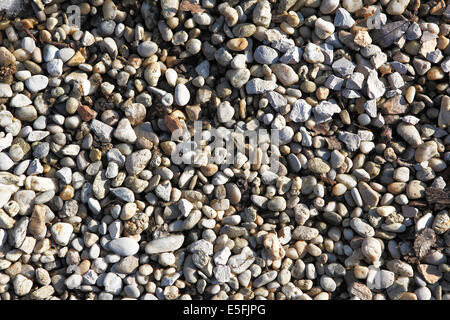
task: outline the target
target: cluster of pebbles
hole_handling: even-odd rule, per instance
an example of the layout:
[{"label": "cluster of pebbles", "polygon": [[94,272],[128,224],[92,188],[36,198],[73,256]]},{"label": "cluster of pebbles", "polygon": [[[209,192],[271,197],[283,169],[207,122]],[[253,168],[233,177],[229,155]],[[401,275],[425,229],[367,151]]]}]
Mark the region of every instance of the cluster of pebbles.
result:
[{"label": "cluster of pebbles", "polygon": [[[450,154],[450,6],[442,0],[228,0],[28,0],[20,16],[0,20],[0,300],[32,299],[93,300],[129,299],[314,300],[342,299],[365,300],[405,299],[414,300],[450,300],[450,229],[448,181]],[[255,146],[235,137],[245,150],[257,150],[258,158],[251,163],[247,154],[239,153],[235,162],[173,163],[171,155],[180,141],[172,140],[172,132],[179,129],[194,136],[193,121],[203,121],[203,155],[209,156],[212,128],[234,129],[236,135],[264,128],[279,132],[277,172],[271,172],[269,158],[261,156],[268,142]]]}]

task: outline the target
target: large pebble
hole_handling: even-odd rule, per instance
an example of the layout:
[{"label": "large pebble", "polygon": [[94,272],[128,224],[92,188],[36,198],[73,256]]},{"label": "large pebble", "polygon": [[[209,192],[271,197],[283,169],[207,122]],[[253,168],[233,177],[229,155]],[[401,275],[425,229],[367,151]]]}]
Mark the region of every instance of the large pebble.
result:
[{"label": "large pebble", "polygon": [[147,254],[157,254],[161,253],[174,251],[180,248],[182,245],[184,241],[184,235],[169,235],[169,236],[150,241],[147,245],[146,244],[145,250]]},{"label": "large pebble", "polygon": [[109,249],[115,253],[121,256],[130,256],[136,254],[139,250],[139,244],[134,239],[127,237],[124,237],[120,238],[111,240],[108,244]]}]

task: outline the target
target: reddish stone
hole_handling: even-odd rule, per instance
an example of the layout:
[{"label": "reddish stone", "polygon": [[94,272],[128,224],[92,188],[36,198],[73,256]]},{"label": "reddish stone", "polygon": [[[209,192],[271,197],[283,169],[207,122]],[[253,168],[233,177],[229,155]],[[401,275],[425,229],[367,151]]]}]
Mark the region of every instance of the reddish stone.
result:
[{"label": "reddish stone", "polygon": [[77,108],[78,115],[79,114],[83,121],[89,121],[95,118],[95,111],[93,110],[89,107],[85,105],[82,105]]},{"label": "reddish stone", "polygon": [[389,99],[380,106],[381,111],[385,114],[390,115],[397,115],[405,113],[405,112],[407,108],[408,104],[404,98],[403,96],[399,95],[396,96]]},{"label": "reddish stone", "polygon": [[181,129],[182,127],[180,122],[179,119],[168,115],[167,114],[164,118],[165,123],[169,130],[172,132],[178,129]]}]

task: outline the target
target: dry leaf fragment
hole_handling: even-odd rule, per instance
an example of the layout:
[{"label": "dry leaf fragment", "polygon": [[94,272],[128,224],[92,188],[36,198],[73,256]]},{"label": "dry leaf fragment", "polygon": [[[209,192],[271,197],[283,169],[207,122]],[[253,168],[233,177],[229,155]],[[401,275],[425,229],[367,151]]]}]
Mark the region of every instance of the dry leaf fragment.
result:
[{"label": "dry leaf fragment", "polygon": [[418,258],[421,259],[428,254],[429,250],[435,245],[436,241],[436,236],[434,230],[429,228],[425,228],[416,238],[414,242],[414,250]]}]

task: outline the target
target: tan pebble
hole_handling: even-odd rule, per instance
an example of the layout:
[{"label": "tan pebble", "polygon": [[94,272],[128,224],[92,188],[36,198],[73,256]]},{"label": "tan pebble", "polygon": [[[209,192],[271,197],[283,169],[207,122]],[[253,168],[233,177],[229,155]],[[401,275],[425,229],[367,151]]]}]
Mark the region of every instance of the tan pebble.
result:
[{"label": "tan pebble", "polygon": [[409,182],[406,188],[406,195],[407,195],[409,199],[419,199],[424,197],[425,195],[425,190],[427,187],[425,183],[421,181],[417,180],[411,180],[413,181]]},{"label": "tan pebble", "polygon": [[67,62],[66,63],[67,65],[72,67],[77,66],[80,64],[84,63],[86,60],[84,56],[81,52],[81,50],[80,50],[75,53],[75,55]]},{"label": "tan pebble", "polygon": [[353,272],[354,270],[354,274],[355,278],[360,279],[366,279],[368,274],[369,270],[366,266],[355,266]]},{"label": "tan pebble", "polygon": [[405,99],[406,99],[408,103],[412,103],[414,100],[416,92],[416,88],[414,86],[410,86],[406,91],[405,95]]},{"label": "tan pebble", "polygon": [[419,264],[417,268],[426,281],[431,284],[436,283],[442,277],[442,273],[439,267],[433,265],[423,264]]},{"label": "tan pebble", "polygon": [[427,79],[430,80],[440,80],[444,78],[445,76],[445,74],[441,68],[437,66],[433,66],[427,73]]},{"label": "tan pebble", "polygon": [[399,300],[418,300],[418,299],[415,293],[409,292],[404,292],[401,296]]},{"label": "tan pebble", "polygon": [[450,41],[449,39],[444,36],[440,35],[437,41],[437,48],[441,50],[442,51],[444,51],[447,47]]},{"label": "tan pebble", "polygon": [[207,177],[209,177],[215,174],[218,170],[218,166],[215,164],[207,164],[207,165],[200,168],[201,172]]},{"label": "tan pebble", "polygon": [[405,191],[406,187],[406,183],[402,182],[395,182],[390,184],[389,184],[387,188],[389,192],[393,194],[393,195],[397,195]]},{"label": "tan pebble", "polygon": [[70,199],[73,198],[74,194],[74,188],[72,186],[68,185],[66,185],[63,189],[60,194],[61,199],[65,201]]},{"label": "tan pebble", "polygon": [[246,38],[236,38],[229,40],[226,45],[229,50],[236,51],[242,51],[246,49],[248,45],[248,42]]},{"label": "tan pebble", "polygon": [[88,260],[84,260],[79,264],[78,268],[79,274],[83,275],[84,274],[90,269],[91,262]]},{"label": "tan pebble", "polygon": [[381,216],[386,217],[390,215],[396,211],[395,207],[393,206],[381,206],[376,209],[376,212]]}]

